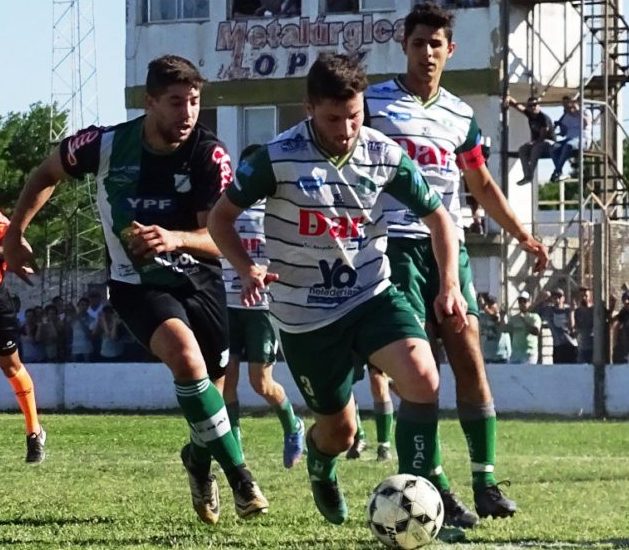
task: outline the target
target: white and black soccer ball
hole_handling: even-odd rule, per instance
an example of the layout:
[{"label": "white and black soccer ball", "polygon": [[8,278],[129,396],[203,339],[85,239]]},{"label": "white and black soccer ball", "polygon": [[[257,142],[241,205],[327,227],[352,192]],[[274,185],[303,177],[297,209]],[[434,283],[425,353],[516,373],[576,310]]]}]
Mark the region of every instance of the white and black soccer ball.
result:
[{"label": "white and black soccer ball", "polygon": [[373,491],[368,501],[366,511],[368,525],[374,536],[388,547],[406,549],[416,549],[431,543],[437,535],[443,523],[444,509],[441,497],[435,486],[425,478],[407,474],[397,474],[384,479]]}]

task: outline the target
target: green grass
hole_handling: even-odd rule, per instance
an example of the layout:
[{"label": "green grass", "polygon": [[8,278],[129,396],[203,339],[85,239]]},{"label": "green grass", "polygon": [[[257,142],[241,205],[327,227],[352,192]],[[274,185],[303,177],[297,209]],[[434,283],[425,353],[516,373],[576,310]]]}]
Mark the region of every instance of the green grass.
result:
[{"label": "green grass", "polygon": [[[340,528],[328,524],[318,515],[311,498],[303,461],[291,472],[281,466],[281,429],[275,417],[246,417],[243,421],[246,458],[271,504],[269,515],[247,522],[236,518],[227,482],[221,474],[222,516],[214,528],[198,522],[190,505],[186,477],[177,455],[186,435],[185,421],[177,415],[47,414],[43,419],[49,435],[47,460],[38,467],[25,465],[21,415],[0,413],[0,464],[2,469],[0,507],[0,549],[114,548],[309,549],[366,549],[379,547],[363,524],[363,508],[371,488],[395,470],[394,464],[377,464],[373,445],[360,461],[341,461],[340,476],[350,507],[350,520]],[[499,423],[499,477],[513,480],[507,494],[518,501],[519,512],[510,520],[484,520],[479,528],[467,533],[467,542],[460,544],[437,543],[431,548],[629,548],[629,423],[615,422],[508,419]],[[467,457],[461,430],[454,420],[445,420],[441,428],[446,468],[456,489],[467,503],[471,503]],[[371,443],[375,439],[373,420],[367,419],[365,425]]]}]

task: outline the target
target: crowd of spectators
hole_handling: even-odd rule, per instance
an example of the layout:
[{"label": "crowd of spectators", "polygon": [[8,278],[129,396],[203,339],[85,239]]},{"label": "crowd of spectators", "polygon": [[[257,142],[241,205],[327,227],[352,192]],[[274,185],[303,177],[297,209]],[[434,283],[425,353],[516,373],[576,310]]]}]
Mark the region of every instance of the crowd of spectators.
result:
[{"label": "crowd of spectators", "polygon": [[148,361],[153,359],[133,338],[122,323],[111,305],[104,301],[100,292],[94,290],[79,299],[76,303],[66,302],[59,296],[53,298],[49,304],[22,310],[19,298],[15,296],[15,303],[21,328],[19,346],[21,359],[26,363],[47,362],[103,362]]},{"label": "crowd of spectators", "polygon": [[[496,298],[486,293],[478,293],[478,303],[480,312],[479,321],[483,353],[486,363],[521,363],[534,364],[541,363],[542,331],[547,328],[552,338],[552,364],[592,363],[594,344],[594,308],[591,289],[582,286],[578,291],[578,297],[568,306],[564,290],[560,288],[541,292],[536,301],[532,303],[530,294],[524,290],[518,297],[517,310],[510,314],[500,307]],[[606,313],[607,324],[605,333],[611,340],[611,362],[616,363],[629,363],[629,286],[623,284],[622,303],[619,311],[615,312],[615,298],[610,299],[610,309]]]}]

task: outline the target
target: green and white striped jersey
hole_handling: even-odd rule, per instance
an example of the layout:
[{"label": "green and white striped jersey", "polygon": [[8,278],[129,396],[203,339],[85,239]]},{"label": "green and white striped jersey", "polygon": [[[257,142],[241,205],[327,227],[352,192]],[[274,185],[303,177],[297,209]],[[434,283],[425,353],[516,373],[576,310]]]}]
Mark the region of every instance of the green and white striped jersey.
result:
[{"label": "green and white striped jersey", "polygon": [[442,204],[437,195],[429,189],[419,172],[399,145],[376,130],[364,127],[360,131],[353,151],[342,158],[330,157],[317,142],[310,121],[305,121],[283,133],[239,165],[234,183],[226,190],[228,198],[241,208],[247,208],[260,199],[267,198],[263,230],[266,236],[266,255],[270,262],[270,271],[279,273],[279,280],[271,285],[270,311],[284,331],[295,333],[311,331],[329,324],[390,286],[390,269],[386,254],[387,229],[379,197],[384,189],[409,206],[420,217],[435,211]]},{"label": "green and white striped jersey", "polygon": [[[480,132],[471,107],[441,87],[435,97],[425,102],[406,89],[400,79],[396,78],[382,83],[370,86],[365,93],[365,102],[369,117],[366,124],[381,131],[402,146],[419,169],[430,186],[437,191],[453,220],[460,240],[464,240],[460,195],[461,178],[460,169],[475,168],[484,162],[480,149]],[[425,238],[431,236],[428,227],[402,204],[394,199],[387,198],[385,207],[390,237]]]},{"label": "green and white striped jersey", "polygon": [[[238,217],[235,223],[235,227],[241,239],[241,244],[258,265],[269,265],[265,253],[266,240],[264,233],[264,225],[265,199],[257,202],[251,207],[243,211]],[[231,308],[261,309],[269,310],[268,288],[262,294],[262,300],[253,306],[243,306],[240,299],[241,285],[239,276],[233,267],[226,259],[222,258],[223,277],[225,285],[227,301],[227,306]]]}]

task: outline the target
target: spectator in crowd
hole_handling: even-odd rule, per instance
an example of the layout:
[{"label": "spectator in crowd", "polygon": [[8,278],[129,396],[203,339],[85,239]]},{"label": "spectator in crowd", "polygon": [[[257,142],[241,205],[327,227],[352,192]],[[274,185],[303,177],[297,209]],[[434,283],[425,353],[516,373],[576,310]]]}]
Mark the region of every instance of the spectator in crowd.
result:
[{"label": "spectator in crowd", "polygon": [[37,337],[38,324],[34,308],[27,308],[25,311],[25,319],[20,331],[21,351],[20,357],[24,363],[40,362],[44,360],[44,351],[42,346]]},{"label": "spectator in crowd", "polygon": [[624,291],[622,297],[622,306],[619,312],[613,317],[612,324],[613,358],[612,356],[613,363],[627,363],[629,359],[629,291]]},{"label": "spectator in crowd", "polygon": [[58,295],[58,296],[53,297],[50,304],[54,305],[57,310],[58,314],[58,320],[63,321],[65,317],[65,306],[64,301],[62,297]]},{"label": "spectator in crowd", "polygon": [[255,10],[255,15],[266,17],[278,16],[289,17],[299,15],[301,11],[300,0],[260,0],[260,7]]},{"label": "spectator in crowd", "polygon": [[91,319],[90,326],[90,330],[92,334],[92,344],[93,348],[92,361],[96,361],[100,360],[101,338],[101,332],[97,330],[99,316],[105,304],[100,291],[96,289],[93,289],[88,292],[87,298],[88,296],[89,305],[87,312]]},{"label": "spectator in crowd", "polygon": [[577,356],[577,345],[574,336],[574,329],[573,316],[571,310],[565,302],[565,296],[564,291],[560,288],[555,288],[551,294],[553,305],[548,323],[553,339],[553,364],[566,364],[575,363]]},{"label": "spectator in crowd", "polygon": [[70,321],[71,323],[71,356],[73,361],[78,362],[89,362],[93,352],[92,335],[91,327],[92,323],[91,317],[88,313],[89,301],[85,296],[78,300],[76,310]]},{"label": "spectator in crowd", "polygon": [[63,340],[63,328],[58,316],[58,312],[56,306],[50,304],[45,307],[43,317],[37,328],[36,340],[42,344],[44,352],[44,357],[46,361],[55,362],[59,361],[60,355],[60,350]]},{"label": "spectator in crowd", "polygon": [[522,185],[529,183],[533,180],[539,158],[550,158],[552,145],[555,141],[554,127],[551,118],[541,110],[539,98],[533,96],[529,98],[526,104],[518,102],[508,95],[506,101],[507,106],[513,107],[527,117],[530,131],[530,139],[520,147],[518,153],[522,166],[523,174],[523,178],[516,183]]},{"label": "spectator in crowd", "polygon": [[107,304],[102,309],[97,323],[96,332],[100,337],[101,346],[100,351],[101,359],[107,361],[116,361],[121,359],[124,349],[124,343],[121,338],[122,334],[121,323],[119,316],[111,305]]},{"label": "spectator in crowd", "polygon": [[579,290],[580,297],[578,306],[574,310],[574,325],[576,334],[577,346],[577,363],[591,363],[593,358],[593,350],[594,338],[593,334],[594,324],[594,310],[591,291],[588,287],[581,287]]},{"label": "spectator in crowd", "polygon": [[526,290],[520,293],[517,300],[519,311],[508,320],[507,328],[511,336],[512,351],[511,355],[510,362],[517,363],[537,364],[539,357],[539,339],[541,330],[542,322],[541,316],[531,310],[531,300],[530,295]]},{"label": "spectator in crowd", "polygon": [[555,182],[563,180],[569,177],[562,173],[563,167],[566,161],[573,156],[579,149],[581,143],[582,148],[586,149],[590,147],[592,139],[592,117],[589,111],[581,112],[578,100],[573,98],[568,101],[566,109],[564,113],[557,123],[562,139],[555,142],[551,149],[551,157],[555,167],[551,177],[551,181]]},{"label": "spectator in crowd", "polygon": [[478,301],[480,312],[479,319],[481,342],[485,362],[490,363],[508,363],[511,353],[511,343],[509,333],[505,331],[505,316],[498,306],[497,300],[494,296],[480,293],[478,297]]}]

